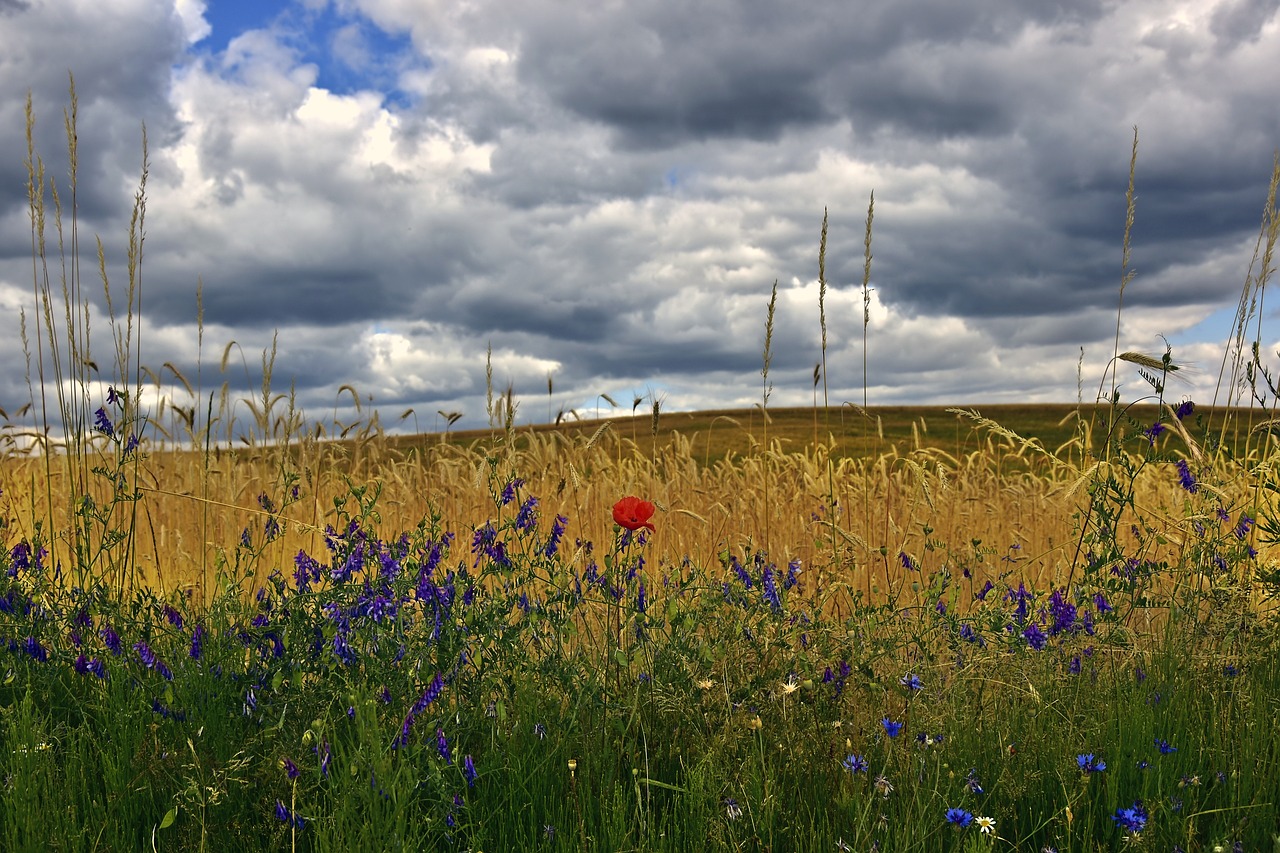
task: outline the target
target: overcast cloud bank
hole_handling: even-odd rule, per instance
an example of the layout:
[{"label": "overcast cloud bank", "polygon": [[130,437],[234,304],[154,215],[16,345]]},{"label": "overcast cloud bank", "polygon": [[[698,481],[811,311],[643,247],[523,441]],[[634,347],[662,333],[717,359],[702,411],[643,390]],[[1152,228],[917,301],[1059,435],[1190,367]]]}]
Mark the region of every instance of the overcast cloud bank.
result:
[{"label": "overcast cloud bank", "polygon": [[[293,384],[310,417],[352,416],[339,386],[355,386],[394,428],[434,427],[437,411],[463,411],[459,427],[485,424],[485,349],[491,344],[495,385],[514,388],[523,423],[560,410],[592,415],[601,392],[629,407],[634,396],[658,395],[667,410],[750,406],[759,400],[765,309],[774,280],[779,287],[769,405],[808,405],[820,349],[817,253],[824,207],[831,211],[826,259],[830,401],[863,399],[863,224],[870,192],[876,193],[867,351],[870,404],[1076,400],[1081,347],[1087,400],[1113,350],[1130,146],[1139,127],[1138,207],[1120,347],[1162,353],[1164,334],[1197,370],[1171,393],[1208,400],[1251,256],[1280,129],[1278,0],[1076,2],[1040,0],[813,2],[802,15],[782,2],[565,4],[551,0],[362,0],[294,2],[267,18],[208,8],[197,0],[0,0],[0,335],[0,406],[12,412],[28,399],[18,308],[34,323],[23,111],[30,90],[37,115],[36,147],[61,187],[66,173],[62,119],[69,67],[79,89],[80,228],[104,239],[113,281],[123,282],[124,237],[141,163],[140,126],[147,125],[151,165],[144,283],[143,362],[169,363],[205,388],[251,385],[242,368],[218,374],[223,347],[236,340],[251,370],[278,331],[277,389]],[[204,353],[196,349],[197,279],[203,280]],[[99,313],[95,349],[110,347]],[[1141,394],[1139,379],[1121,375],[1130,394]]]}]

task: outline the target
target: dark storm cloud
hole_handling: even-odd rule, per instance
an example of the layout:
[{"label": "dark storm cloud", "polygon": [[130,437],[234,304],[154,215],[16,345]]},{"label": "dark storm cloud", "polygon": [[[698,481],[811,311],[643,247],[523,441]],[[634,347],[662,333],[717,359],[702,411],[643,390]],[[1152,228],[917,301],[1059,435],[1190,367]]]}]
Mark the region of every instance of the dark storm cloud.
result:
[{"label": "dark storm cloud", "polygon": [[109,5],[87,4],[82,10],[65,7],[57,14],[36,14],[27,6],[10,4],[5,8],[15,12],[0,39],[0,77],[7,85],[0,112],[0,212],[26,206],[24,95],[30,92],[36,121],[34,139],[36,155],[45,161],[47,174],[65,192],[68,182],[67,144],[63,112],[68,104],[69,73],[74,74],[78,101],[78,206],[88,220],[119,215],[130,203],[120,192],[121,174],[140,174],[142,157],[142,125],[146,126],[154,150],[173,140],[179,129],[168,97],[170,66],[180,58],[185,44],[176,18],[164,3],[122,14],[114,13]]},{"label": "dark storm cloud", "polygon": [[1280,4],[1277,0],[1227,0],[1216,7],[1211,18],[1210,27],[1211,31],[1218,39],[1219,47],[1230,47],[1242,42],[1255,42],[1259,38],[1262,27],[1275,16]]},{"label": "dark storm cloud", "polygon": [[940,133],[990,133],[1008,126],[1007,112],[995,99],[999,96],[982,78],[950,75],[932,81],[912,70],[940,45],[968,44],[972,52],[1009,41],[1031,24],[1077,26],[1097,16],[1101,4],[988,2],[960,4],[937,0],[851,5],[841,2],[808,3],[802,12],[779,3],[690,4],[677,2],[623,6],[609,14],[533,3],[520,18],[520,79],[580,116],[610,126],[628,147],[668,147],[683,141],[722,137],[776,140],[784,131],[848,117]]}]

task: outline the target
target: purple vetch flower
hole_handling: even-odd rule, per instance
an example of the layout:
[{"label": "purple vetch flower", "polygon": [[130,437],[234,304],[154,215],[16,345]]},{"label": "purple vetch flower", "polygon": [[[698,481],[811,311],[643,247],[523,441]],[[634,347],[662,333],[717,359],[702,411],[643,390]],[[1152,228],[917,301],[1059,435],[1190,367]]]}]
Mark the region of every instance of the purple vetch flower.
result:
[{"label": "purple vetch flower", "polygon": [[420,714],[438,698],[443,688],[443,680],[441,674],[437,672],[432,682],[414,704],[413,709],[414,714]]},{"label": "purple vetch flower", "polygon": [[516,496],[516,491],[525,485],[524,479],[518,478],[512,478],[504,487],[501,493],[500,499],[503,506],[507,505],[514,501]]},{"label": "purple vetch flower", "polygon": [[114,427],[107,413],[104,408],[100,407],[95,411],[95,421],[94,425],[95,429],[109,437],[113,437],[115,432]]},{"label": "purple vetch flower", "polygon": [[296,779],[300,774],[300,768],[287,756],[282,759],[281,764],[289,779]]},{"label": "purple vetch flower", "polygon": [[309,592],[311,583],[320,581],[322,571],[319,562],[310,556],[304,550],[300,550],[294,559],[295,565],[294,580],[298,592],[303,593]]},{"label": "purple vetch flower", "polygon": [[42,662],[48,662],[48,653],[44,646],[33,636],[28,636],[23,643],[23,651],[35,660]]},{"label": "purple vetch flower", "polygon": [[569,519],[563,515],[557,515],[553,522],[551,532],[547,542],[543,550],[543,554],[546,558],[551,559],[555,557],[561,540],[563,536]]},{"label": "purple vetch flower", "polygon": [[175,628],[181,630],[184,624],[182,615],[174,608],[170,605],[166,604],[163,608],[163,614],[165,619]]},{"label": "purple vetch flower", "polygon": [[764,599],[775,613],[781,612],[782,606],[778,589],[776,584],[775,575],[772,565],[766,565],[762,572],[762,595]]},{"label": "purple vetch flower", "polygon": [[120,637],[110,625],[104,625],[99,633],[107,649],[115,656],[120,656],[123,652],[123,645]]},{"label": "purple vetch flower", "polygon": [[300,816],[293,812],[281,801],[277,800],[275,811],[277,819],[287,824],[292,824],[296,829],[301,829],[305,828],[305,820]]},{"label": "purple vetch flower", "polygon": [[1194,412],[1195,408],[1195,403],[1189,399],[1181,402],[1175,409],[1175,417],[1179,420],[1183,420]]},{"label": "purple vetch flower", "polygon": [[472,756],[468,754],[464,756],[463,771],[469,788],[474,787],[475,782],[478,777],[478,772],[475,767]]},{"label": "purple vetch flower", "polygon": [[1050,636],[1054,636],[1060,633],[1069,632],[1076,630],[1077,609],[1075,605],[1066,599],[1063,590],[1056,589],[1050,594],[1049,608],[1052,619],[1049,629]]},{"label": "purple vetch flower", "polygon": [[535,512],[538,502],[537,497],[529,496],[523,503],[519,510],[514,523],[515,527],[518,531],[527,531],[533,528],[536,523],[536,516]]},{"label": "purple vetch flower", "polygon": [[1030,648],[1037,651],[1043,650],[1047,643],[1047,637],[1037,623],[1033,623],[1023,630],[1022,635],[1026,640]]},{"label": "purple vetch flower", "polygon": [[146,642],[140,641],[133,645],[133,648],[137,653],[140,660],[146,668],[153,669],[156,667],[157,659],[154,653]]},{"label": "purple vetch flower", "polygon": [[801,566],[801,561],[797,558],[791,560],[788,565],[788,570],[783,585],[783,590],[789,590],[798,584],[798,576]]},{"label": "purple vetch flower", "polygon": [[442,759],[444,759],[447,765],[452,765],[452,761],[448,742],[442,728],[437,728],[437,747],[438,753]]},{"label": "purple vetch flower", "polygon": [[193,629],[188,655],[195,660],[200,660],[202,653],[202,644],[205,633],[205,630],[202,624],[197,624]]},{"label": "purple vetch flower", "polygon": [[312,748],[320,759],[319,768],[323,777],[327,778],[328,774],[331,755],[330,747],[328,741],[324,740],[321,745]]},{"label": "purple vetch flower", "polygon": [[1180,459],[1176,464],[1178,470],[1180,485],[1191,494],[1195,494],[1199,490],[1199,485],[1190,470],[1186,460]]}]

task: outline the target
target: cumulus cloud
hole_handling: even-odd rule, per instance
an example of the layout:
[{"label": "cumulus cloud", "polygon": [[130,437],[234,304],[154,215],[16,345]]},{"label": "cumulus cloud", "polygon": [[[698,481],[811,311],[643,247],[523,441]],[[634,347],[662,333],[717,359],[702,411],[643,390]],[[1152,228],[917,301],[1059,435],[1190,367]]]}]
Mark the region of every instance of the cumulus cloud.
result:
[{"label": "cumulus cloud", "polygon": [[[79,90],[79,212],[85,232],[103,236],[111,278],[122,281],[124,239],[141,163],[141,126],[150,140],[143,361],[244,390],[276,338],[275,376],[316,417],[351,405],[350,386],[394,424],[401,412],[464,411],[459,427],[484,424],[487,349],[496,386],[539,401],[521,411],[542,419],[547,376],[553,377],[553,409],[592,411],[598,395],[660,395],[666,407],[719,408],[758,400],[766,301],[779,282],[770,405],[807,404],[819,351],[817,242],[824,209],[831,211],[826,258],[829,380],[834,399],[862,400],[865,343],[869,403],[1075,400],[1082,346],[1085,372],[1102,373],[1114,342],[1130,146],[1139,126],[1138,205],[1121,345],[1160,352],[1165,337],[1201,361],[1220,341],[1248,267],[1280,125],[1273,103],[1280,53],[1276,0],[1086,2],[816,1],[799,14],[785,4],[610,3],[571,8],[549,0],[365,0],[296,2],[277,7],[164,0],[46,5],[0,0],[0,76],[14,82],[0,102],[0,290],[9,332],[0,337],[0,406],[17,408],[28,396],[17,317],[33,322],[23,114],[28,89],[37,113],[35,144],[61,190],[67,173],[61,115],[70,65]],[[875,212],[866,330],[862,287],[864,222],[873,189]],[[1216,376],[1206,369],[1187,393],[1207,394]]]}]

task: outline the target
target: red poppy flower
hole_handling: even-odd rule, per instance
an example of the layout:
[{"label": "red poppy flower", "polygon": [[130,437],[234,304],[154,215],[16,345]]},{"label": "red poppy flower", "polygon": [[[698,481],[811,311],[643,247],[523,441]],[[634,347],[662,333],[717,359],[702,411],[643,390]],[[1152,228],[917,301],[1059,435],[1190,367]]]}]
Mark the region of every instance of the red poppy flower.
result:
[{"label": "red poppy flower", "polygon": [[613,508],[613,520],[620,526],[628,530],[634,531],[643,527],[651,531],[655,530],[654,525],[648,520],[653,516],[655,509],[654,504],[640,499],[634,496],[627,496],[618,501]]}]

